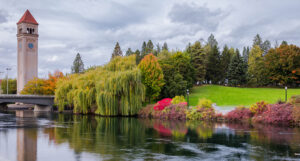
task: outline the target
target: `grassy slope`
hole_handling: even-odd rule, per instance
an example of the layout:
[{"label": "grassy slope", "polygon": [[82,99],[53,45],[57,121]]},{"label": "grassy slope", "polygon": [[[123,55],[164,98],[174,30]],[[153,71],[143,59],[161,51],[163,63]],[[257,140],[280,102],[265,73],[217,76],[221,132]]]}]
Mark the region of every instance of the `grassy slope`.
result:
[{"label": "grassy slope", "polygon": [[[263,100],[269,103],[274,103],[281,98],[282,101],[286,100],[285,99],[285,91],[282,87],[282,89],[276,88],[246,88],[228,87],[212,85],[206,85],[204,86],[194,87],[191,92],[190,97],[190,104],[193,105],[197,105],[199,97],[200,98],[206,98],[211,100],[216,103],[220,106],[246,105],[247,106],[259,101]],[[288,98],[289,98],[293,95],[300,95],[300,90],[299,88],[297,89],[288,89]]]}]

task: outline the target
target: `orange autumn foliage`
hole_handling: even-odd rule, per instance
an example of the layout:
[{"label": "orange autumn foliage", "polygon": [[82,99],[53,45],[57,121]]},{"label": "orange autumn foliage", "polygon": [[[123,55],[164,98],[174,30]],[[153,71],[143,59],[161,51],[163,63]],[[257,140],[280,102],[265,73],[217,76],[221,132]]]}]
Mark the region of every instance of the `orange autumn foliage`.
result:
[{"label": "orange autumn foliage", "polygon": [[23,90],[22,89],[21,94],[25,94],[40,95],[54,95],[56,87],[56,83],[58,80],[59,79],[64,78],[64,77],[63,73],[59,71],[55,71],[53,74],[49,73],[48,75],[48,79],[43,79],[35,78],[29,81],[28,82],[25,86]]}]

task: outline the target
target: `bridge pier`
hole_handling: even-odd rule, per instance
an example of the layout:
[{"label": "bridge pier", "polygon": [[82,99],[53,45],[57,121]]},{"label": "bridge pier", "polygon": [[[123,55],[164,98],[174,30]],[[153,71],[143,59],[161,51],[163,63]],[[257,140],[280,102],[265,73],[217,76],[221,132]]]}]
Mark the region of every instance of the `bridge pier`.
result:
[{"label": "bridge pier", "polygon": [[5,104],[0,104],[0,109],[6,109],[7,107],[7,105]]},{"label": "bridge pier", "polygon": [[42,105],[35,105],[34,108],[34,112],[51,112],[52,110],[52,106]]}]

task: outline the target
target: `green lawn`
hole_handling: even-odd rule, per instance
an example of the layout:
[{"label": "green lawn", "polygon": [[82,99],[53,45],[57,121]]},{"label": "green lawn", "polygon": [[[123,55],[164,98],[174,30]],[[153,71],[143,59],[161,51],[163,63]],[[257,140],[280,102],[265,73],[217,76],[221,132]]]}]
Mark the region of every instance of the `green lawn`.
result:
[{"label": "green lawn", "polygon": [[[269,103],[274,103],[278,100],[281,99],[283,102],[285,99],[285,90],[282,88],[247,88],[229,87],[213,85],[206,85],[202,86],[195,87],[191,90],[190,99],[190,104],[193,106],[197,105],[199,97],[200,98],[206,98],[211,100],[219,106],[230,106],[243,105],[248,106],[256,102],[263,100]],[[293,95],[300,95],[300,88],[296,88],[298,89],[288,89],[288,98],[289,98]]]}]

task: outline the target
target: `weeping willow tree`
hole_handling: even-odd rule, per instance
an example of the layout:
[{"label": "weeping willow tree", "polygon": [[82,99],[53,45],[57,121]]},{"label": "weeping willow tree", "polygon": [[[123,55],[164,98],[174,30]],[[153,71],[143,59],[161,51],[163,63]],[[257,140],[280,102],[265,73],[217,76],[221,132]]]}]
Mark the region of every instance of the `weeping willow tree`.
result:
[{"label": "weeping willow tree", "polygon": [[110,116],[123,115],[135,115],[142,106],[142,102],[145,96],[145,88],[141,80],[141,73],[136,64],[136,59],[134,55],[126,57],[115,57],[111,62],[104,66],[98,67],[83,74],[75,74],[71,75],[65,79],[58,81],[55,96],[55,100],[59,107],[59,111],[62,111],[66,105],[73,107],[74,113],[81,113],[86,114],[90,112],[93,112],[100,115]]}]

